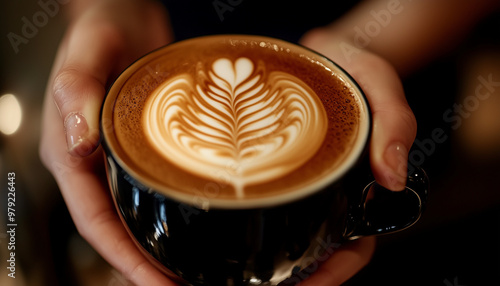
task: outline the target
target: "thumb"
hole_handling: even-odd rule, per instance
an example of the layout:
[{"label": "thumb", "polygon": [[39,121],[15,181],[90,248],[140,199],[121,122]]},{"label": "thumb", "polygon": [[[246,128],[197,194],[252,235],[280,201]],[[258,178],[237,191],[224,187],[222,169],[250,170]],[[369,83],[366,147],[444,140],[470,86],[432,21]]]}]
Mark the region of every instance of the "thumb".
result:
[{"label": "thumb", "polygon": [[120,34],[114,30],[103,26],[97,27],[86,26],[82,27],[76,27],[70,32],[69,36],[61,46],[62,59],[53,80],[52,89],[54,100],[63,121],[67,145],[69,153],[75,156],[86,156],[92,153],[97,147],[100,141],[99,128],[99,115],[102,102],[106,89],[106,84],[117,59],[121,45]]},{"label": "thumb", "polygon": [[367,54],[359,57],[362,64],[357,65],[353,75],[364,90],[368,99],[373,115],[373,132],[370,147],[370,160],[373,173],[378,183],[387,188],[394,191],[403,190],[406,183],[408,152],[415,138],[417,127],[415,118],[405,98],[403,87],[395,70],[388,62],[374,55]]}]

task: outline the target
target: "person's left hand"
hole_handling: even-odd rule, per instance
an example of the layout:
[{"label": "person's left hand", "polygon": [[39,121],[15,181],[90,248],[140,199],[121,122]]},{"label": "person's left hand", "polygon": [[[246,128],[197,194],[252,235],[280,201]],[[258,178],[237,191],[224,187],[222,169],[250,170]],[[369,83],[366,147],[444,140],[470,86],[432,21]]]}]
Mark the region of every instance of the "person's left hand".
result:
[{"label": "person's left hand", "polygon": [[[368,51],[356,49],[355,54],[347,54],[339,46],[354,46],[348,39],[338,38],[336,34],[326,29],[317,29],[306,34],[300,43],[326,56],[338,64],[350,74],[361,87],[368,99],[373,118],[373,130],[370,145],[370,161],[372,172],[379,184],[392,191],[399,191],[403,189],[406,183],[408,153],[416,135],[416,120],[406,100],[400,79],[394,68],[384,59]],[[299,285],[303,286],[340,285],[357,273],[370,261],[375,249],[375,237],[366,237],[355,241],[347,243],[336,250],[328,260],[320,266],[318,270]]]}]

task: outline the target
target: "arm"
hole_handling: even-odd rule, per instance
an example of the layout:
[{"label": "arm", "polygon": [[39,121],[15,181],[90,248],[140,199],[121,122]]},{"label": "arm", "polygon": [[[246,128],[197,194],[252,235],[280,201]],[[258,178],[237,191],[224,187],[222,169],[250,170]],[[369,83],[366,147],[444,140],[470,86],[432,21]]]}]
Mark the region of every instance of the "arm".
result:
[{"label": "arm", "polygon": [[410,73],[450,49],[484,16],[500,6],[499,2],[491,0],[467,1],[442,0],[438,1],[422,0],[374,0],[363,2],[343,17],[326,27],[315,29],[305,34],[301,41],[302,44],[320,52],[331,58],[342,66],[355,78],[367,95],[373,114],[373,133],[370,152],[372,169],[377,181],[388,189],[395,190],[402,189],[405,184],[408,153],[415,137],[416,123],[413,114],[406,101],[401,83],[398,77]]},{"label": "arm", "polygon": [[[321,52],[327,50],[342,49],[341,43],[350,45],[356,49],[368,51],[378,55],[385,59],[394,66],[400,75],[406,75],[422,66],[456,46],[479,21],[487,15],[500,7],[500,2],[495,0],[462,1],[446,0],[433,1],[429,0],[372,0],[363,2],[337,21],[328,26],[314,30],[304,36],[302,42],[306,45],[316,47]],[[359,52],[344,49],[342,54],[355,56]]]}]

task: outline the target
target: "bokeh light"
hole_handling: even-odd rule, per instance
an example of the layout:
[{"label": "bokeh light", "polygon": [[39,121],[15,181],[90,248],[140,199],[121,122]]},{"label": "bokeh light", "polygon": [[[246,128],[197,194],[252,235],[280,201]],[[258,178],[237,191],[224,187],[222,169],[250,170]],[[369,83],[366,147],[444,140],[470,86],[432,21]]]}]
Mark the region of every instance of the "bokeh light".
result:
[{"label": "bokeh light", "polygon": [[11,94],[5,94],[0,97],[0,132],[6,135],[10,135],[16,132],[19,128],[21,124],[22,118],[22,112],[20,104],[15,95]]}]

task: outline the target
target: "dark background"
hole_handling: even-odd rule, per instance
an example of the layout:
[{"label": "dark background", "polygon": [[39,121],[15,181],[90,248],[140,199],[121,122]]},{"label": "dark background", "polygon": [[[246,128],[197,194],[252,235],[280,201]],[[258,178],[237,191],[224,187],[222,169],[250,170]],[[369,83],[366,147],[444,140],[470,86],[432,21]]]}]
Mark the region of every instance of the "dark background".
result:
[{"label": "dark background", "polygon": [[[473,96],[480,75],[486,78],[491,73],[493,80],[500,81],[500,15],[497,11],[473,29],[472,33],[454,50],[403,81],[410,105],[413,109],[419,123],[417,142],[410,153],[410,163],[424,167],[431,180],[431,193],[426,212],[418,223],[410,229],[396,234],[379,237],[377,251],[370,264],[345,284],[350,285],[500,285],[500,188],[498,182],[500,175],[500,88],[462,119],[462,124],[456,129],[442,117],[446,111],[458,104],[465,104],[467,97]],[[41,9],[36,1],[9,1],[2,2],[0,44],[0,95],[10,93],[16,95],[21,104],[23,115],[21,126],[17,132],[8,136],[0,133],[0,210],[0,285],[132,285],[106,263],[76,232],[54,181],[40,162],[38,154],[41,108],[46,84],[57,47],[66,27],[66,19],[61,11],[49,19],[16,53],[6,35],[11,32],[21,35],[23,17],[30,19]],[[16,209],[18,226],[16,236],[16,279],[8,278],[6,268],[7,243],[5,211],[7,172],[16,172]],[[430,141],[435,130],[443,130],[446,139],[442,142]],[[225,13],[225,17],[239,17],[238,9],[245,9],[244,2],[231,12]],[[220,19],[214,10],[205,10],[206,17]]]}]

